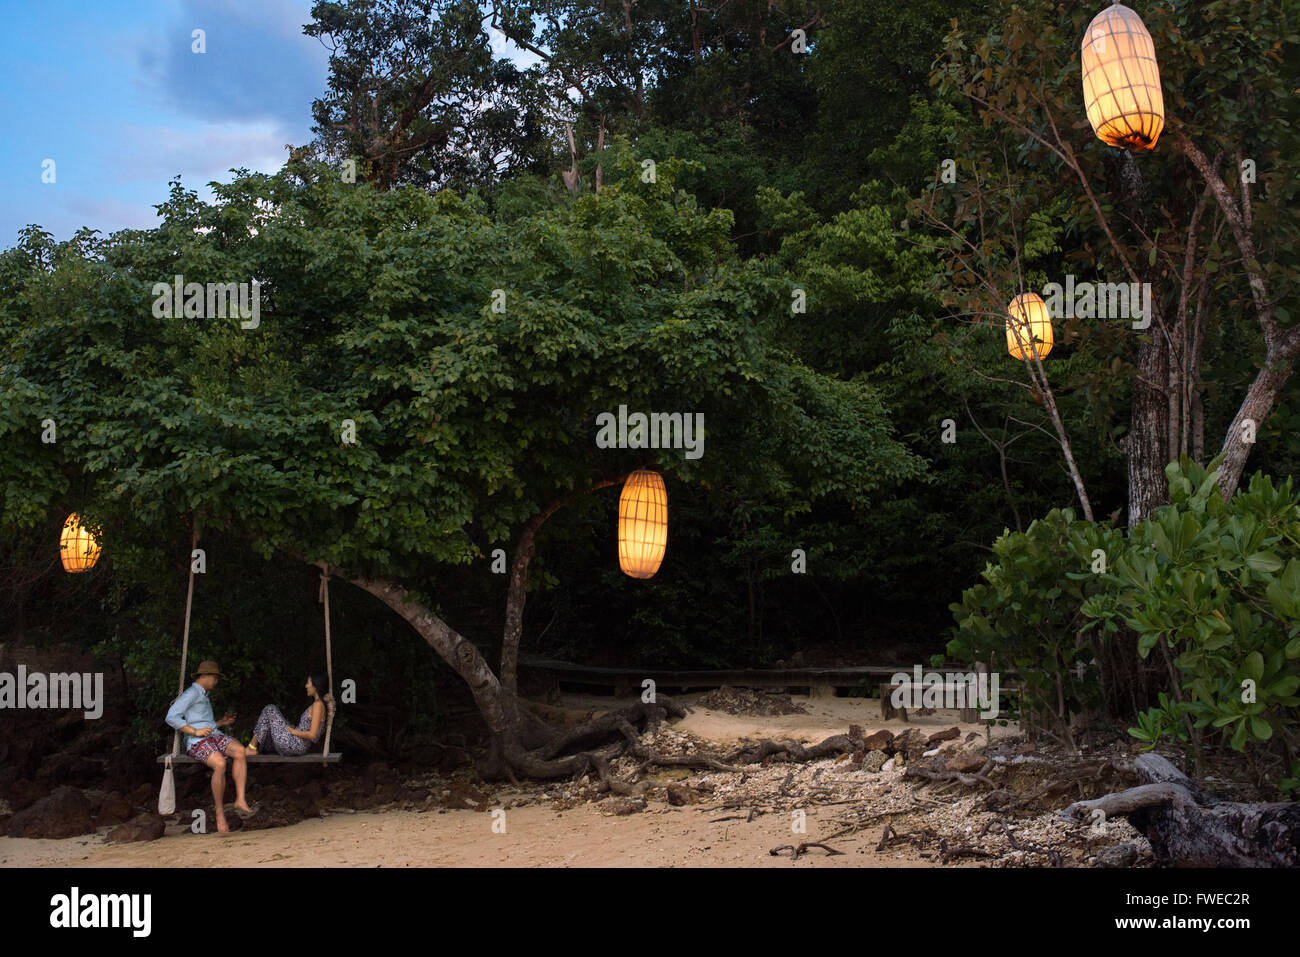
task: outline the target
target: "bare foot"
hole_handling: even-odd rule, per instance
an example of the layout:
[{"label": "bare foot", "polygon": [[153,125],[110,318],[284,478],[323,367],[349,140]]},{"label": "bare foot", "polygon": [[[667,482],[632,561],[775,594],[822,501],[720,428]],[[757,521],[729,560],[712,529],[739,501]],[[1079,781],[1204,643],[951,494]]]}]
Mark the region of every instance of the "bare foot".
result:
[{"label": "bare foot", "polygon": [[219,833],[226,834],[230,832],[229,826],[224,814],[217,814],[217,829]]},{"label": "bare foot", "polygon": [[252,813],[252,808],[248,805],[246,800],[239,800],[241,801],[236,801],[231,805],[236,809],[248,813]]}]

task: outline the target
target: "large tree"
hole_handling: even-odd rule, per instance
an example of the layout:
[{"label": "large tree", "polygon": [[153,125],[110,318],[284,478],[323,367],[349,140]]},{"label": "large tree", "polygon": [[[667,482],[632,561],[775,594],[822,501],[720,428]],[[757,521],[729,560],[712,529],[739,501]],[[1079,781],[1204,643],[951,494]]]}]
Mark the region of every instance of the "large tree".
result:
[{"label": "large tree", "polygon": [[[675,162],[660,163],[656,183],[643,182],[634,155],[615,152],[610,187],[499,223],[454,195],[342,183],[336,169],[294,164],[276,176],[240,175],[208,205],[176,184],[158,228],[56,245],[36,230],[0,260],[0,435],[11,452],[0,469],[5,495],[0,522],[28,525],[74,506],[99,528],[110,556],[116,540],[174,540],[181,520],[242,534],[264,552],[297,556],[372,593],[404,618],[467,683],[493,739],[495,771],[505,766],[544,777],[571,773],[623,746],[618,722],[559,736],[517,706],[515,666],[531,559],[548,516],[646,465],[661,468],[671,489],[690,482],[724,496],[738,490],[791,516],[833,496],[861,508],[882,488],[918,473],[922,465],[896,442],[876,390],[815,373],[773,346],[769,326],[789,302],[788,281],[778,270],[737,261],[728,240],[729,214],[702,211],[674,185]],[[506,547],[511,563],[500,668],[439,614],[439,569],[478,562],[487,574],[488,549]],[[688,459],[681,449],[599,449],[595,416],[622,406],[638,410],[705,414],[704,456]],[[188,283],[260,282],[261,320],[155,317],[156,289],[178,274]],[[47,419],[56,424],[57,442],[41,442]],[[597,753],[603,730],[617,742]],[[655,717],[652,704],[626,717]]]},{"label": "large tree", "polygon": [[[943,242],[954,299],[969,312],[997,316],[1015,294],[1075,271],[1081,281],[1151,283],[1151,325],[1143,331],[1094,319],[1063,323],[1063,345],[1094,349],[1113,360],[1132,388],[1124,446],[1128,462],[1128,522],[1134,526],[1166,499],[1165,466],[1183,453],[1204,461],[1207,429],[1223,428],[1221,483],[1226,496],[1236,490],[1256,432],[1280,399],[1300,351],[1300,331],[1283,305],[1295,297],[1300,224],[1294,214],[1300,141],[1295,124],[1279,120],[1295,114],[1297,6],[1293,3],[1178,3],[1144,6],[1140,11],[1155,41],[1167,111],[1165,131],[1154,152],[1131,155],[1098,142],[1084,118],[1079,43],[1097,9],[1043,2],[1005,3],[990,30],[953,29],[935,79],[984,120],[984,128],[954,145],[957,182],[937,180],[922,209]],[[1056,262],[1026,269],[1025,236],[1047,224],[1058,234]],[[1207,415],[1207,394],[1235,396],[1219,416]]]}]

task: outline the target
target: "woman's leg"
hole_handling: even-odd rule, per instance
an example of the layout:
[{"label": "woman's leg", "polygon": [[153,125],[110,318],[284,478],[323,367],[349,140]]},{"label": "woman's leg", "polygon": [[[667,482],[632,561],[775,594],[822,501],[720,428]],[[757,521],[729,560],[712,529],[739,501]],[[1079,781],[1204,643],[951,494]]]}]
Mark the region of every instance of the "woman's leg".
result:
[{"label": "woman's leg", "polygon": [[269,730],[270,739],[274,744],[275,752],[285,756],[298,756],[306,753],[309,744],[306,740],[290,734],[283,716],[277,710],[270,723]]},{"label": "woman's leg", "polygon": [[252,743],[260,748],[270,741],[274,741],[272,734],[274,727],[283,727],[284,719],[279,709],[272,705],[267,705],[261,713],[254,729]]}]

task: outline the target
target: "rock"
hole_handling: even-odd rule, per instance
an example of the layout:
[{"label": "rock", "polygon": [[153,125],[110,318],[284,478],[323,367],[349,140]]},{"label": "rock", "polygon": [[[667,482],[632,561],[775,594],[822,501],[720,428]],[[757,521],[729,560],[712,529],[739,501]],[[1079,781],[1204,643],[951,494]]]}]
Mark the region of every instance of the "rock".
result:
[{"label": "rock", "polygon": [[106,728],[99,730],[90,730],[80,735],[63,750],[64,754],[81,757],[108,753],[112,751],[120,736],[120,732],[111,728]]},{"label": "rock", "polygon": [[95,823],[99,826],[124,824],[132,819],[134,810],[130,802],[120,794],[113,792],[104,796],[93,812]]},{"label": "rock", "polygon": [[1101,848],[1095,855],[1096,866],[1106,868],[1130,868],[1136,863],[1138,855],[1136,847],[1131,844],[1121,844]]},{"label": "rock", "polygon": [[34,782],[22,779],[18,779],[9,784],[6,788],[8,802],[13,811],[19,811],[29,807],[46,794],[47,790],[37,786]]},{"label": "rock", "polygon": [[883,750],[874,750],[866,754],[862,762],[862,770],[874,773],[879,772],[890,759]]},{"label": "rock", "polygon": [[[132,800],[131,793],[141,782],[154,780],[155,776],[161,781],[162,767],[155,763],[156,751],[154,745],[145,743],[136,745],[122,745],[111,751],[108,762],[104,785],[109,791],[117,791]],[[170,741],[166,749],[170,753]]]},{"label": "rock", "polygon": [[317,802],[325,797],[324,790],[319,781],[313,780],[304,784],[299,790],[300,794]]},{"label": "rock", "polygon": [[668,803],[674,806],[684,806],[698,803],[700,799],[698,794],[687,786],[679,784],[671,784],[666,787]]},{"label": "rock", "polygon": [[944,731],[933,734],[929,736],[926,743],[928,748],[932,748],[941,743],[946,741],[953,740],[960,737],[960,729],[955,726]]},{"label": "rock", "polygon": [[51,756],[42,762],[35,779],[37,784],[48,788],[57,785],[87,787],[99,784],[103,780],[105,769],[105,762],[101,759],[59,753]]},{"label": "rock", "polygon": [[788,694],[766,693],[752,689],[724,686],[699,697],[695,703],[697,707],[739,715],[760,716],[799,714],[807,714],[806,709],[794,703]]},{"label": "rock", "polygon": [[[242,819],[242,830],[257,830],[288,826],[301,822],[306,816],[300,806],[295,804],[285,804],[270,806],[264,804],[252,818]],[[237,822],[241,821],[228,806],[225,813],[232,830],[237,829]],[[210,817],[209,829],[216,830],[215,818]]]},{"label": "rock", "polygon": [[645,799],[631,798],[620,798],[609,801],[606,807],[609,813],[618,816],[625,816],[644,811],[647,805]]},{"label": "rock", "polygon": [[56,839],[91,833],[96,829],[91,814],[91,803],[81,791],[74,787],[65,785],[57,788],[47,796],[37,801],[28,808],[15,814],[9,825],[8,837]]},{"label": "rock", "polygon": [[920,757],[927,748],[927,742],[924,734],[919,728],[911,728],[901,733],[894,738],[890,746],[895,753],[904,753],[913,760]]},{"label": "rock", "polygon": [[983,766],[987,759],[984,755],[974,752],[962,751],[945,757],[946,769],[966,773],[977,771]]},{"label": "rock", "polygon": [[916,728],[908,728],[895,735],[891,743],[891,748],[895,749],[906,748],[908,741],[919,732]]},{"label": "rock", "polygon": [[895,737],[893,733],[887,730],[880,730],[865,738],[863,744],[865,750],[870,751],[876,750],[881,751],[888,751]]},{"label": "rock", "polygon": [[145,812],[114,828],[108,834],[105,840],[109,843],[116,843],[139,842],[156,840],[162,837],[165,831],[165,821],[155,813]]},{"label": "rock", "polygon": [[885,771],[893,769],[895,766],[895,758],[891,756],[881,767],[880,771]]},{"label": "rock", "polygon": [[[156,807],[157,803],[157,793],[155,790],[155,785],[148,783],[141,783],[137,787],[131,794],[129,799],[133,807]],[[161,776],[159,780],[161,783]]]},{"label": "rock", "polygon": [[683,767],[670,767],[658,769],[653,773],[646,776],[646,781],[653,786],[657,786],[675,782],[691,777],[694,773],[692,769]]}]

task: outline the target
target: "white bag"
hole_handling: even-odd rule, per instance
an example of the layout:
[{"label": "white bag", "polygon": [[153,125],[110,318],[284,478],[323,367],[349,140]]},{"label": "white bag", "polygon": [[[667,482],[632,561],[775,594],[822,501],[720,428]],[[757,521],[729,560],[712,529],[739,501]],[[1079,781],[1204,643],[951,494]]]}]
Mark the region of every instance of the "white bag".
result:
[{"label": "white bag", "polygon": [[169,816],[175,812],[175,787],[171,756],[167,756],[165,762],[165,769],[158,802],[158,811],[161,816]]}]

